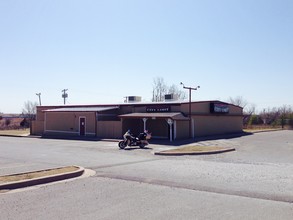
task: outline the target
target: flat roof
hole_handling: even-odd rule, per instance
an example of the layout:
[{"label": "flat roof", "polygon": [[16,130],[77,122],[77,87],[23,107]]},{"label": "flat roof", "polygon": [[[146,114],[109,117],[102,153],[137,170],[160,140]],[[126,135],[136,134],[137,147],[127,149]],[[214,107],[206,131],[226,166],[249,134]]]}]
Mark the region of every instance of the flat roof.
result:
[{"label": "flat roof", "polygon": [[110,110],[117,109],[120,107],[116,106],[112,107],[114,106],[110,107],[70,107],[60,108],[44,110],[46,112],[100,112]]},{"label": "flat roof", "polygon": [[127,114],[119,115],[119,117],[124,118],[170,118],[174,120],[189,120],[189,118],[184,116],[181,112],[157,112],[153,113],[131,113]]},{"label": "flat roof", "polygon": [[[63,105],[53,106],[37,106],[37,108],[41,108],[39,109],[46,108],[81,108],[100,107],[110,107],[129,106],[139,106],[146,105],[144,106],[157,105],[174,105],[189,104],[189,102],[187,101],[182,101],[176,100],[178,101],[172,101],[152,102],[130,102],[118,103],[108,104],[104,103],[98,104],[94,104],[74,105],[67,105],[63,107]],[[206,101],[191,101],[191,104],[210,103],[219,103],[226,104],[241,108],[240,106],[236,106],[236,105],[218,100],[208,100]]]}]

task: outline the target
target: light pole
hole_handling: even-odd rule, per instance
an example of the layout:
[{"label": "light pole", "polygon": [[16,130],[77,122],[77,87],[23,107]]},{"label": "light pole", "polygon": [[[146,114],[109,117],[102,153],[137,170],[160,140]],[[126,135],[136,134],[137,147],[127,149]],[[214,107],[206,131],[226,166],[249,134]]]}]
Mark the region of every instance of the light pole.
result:
[{"label": "light pole", "polygon": [[62,97],[64,100],[64,106],[66,103],[66,98],[68,98],[68,93],[65,92],[69,90],[67,89],[63,89],[62,92],[63,92]]},{"label": "light pole", "polygon": [[181,82],[180,84],[182,85],[184,89],[188,89],[189,91],[189,137],[192,138],[192,134],[191,133],[192,129],[192,125],[191,121],[192,123],[191,112],[191,92],[192,90],[196,90],[201,87],[199,86],[192,88],[194,87],[187,87]]},{"label": "light pole", "polygon": [[36,94],[39,98],[39,104],[41,107],[41,93],[36,93]]}]

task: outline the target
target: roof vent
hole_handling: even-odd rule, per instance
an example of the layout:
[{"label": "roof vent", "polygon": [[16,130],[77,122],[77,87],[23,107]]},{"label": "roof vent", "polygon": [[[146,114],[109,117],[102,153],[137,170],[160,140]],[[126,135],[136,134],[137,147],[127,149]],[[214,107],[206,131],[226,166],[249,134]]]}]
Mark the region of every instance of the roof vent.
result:
[{"label": "roof vent", "polygon": [[129,103],[130,102],[141,102],[141,96],[130,96],[126,97],[126,98],[125,102]]}]

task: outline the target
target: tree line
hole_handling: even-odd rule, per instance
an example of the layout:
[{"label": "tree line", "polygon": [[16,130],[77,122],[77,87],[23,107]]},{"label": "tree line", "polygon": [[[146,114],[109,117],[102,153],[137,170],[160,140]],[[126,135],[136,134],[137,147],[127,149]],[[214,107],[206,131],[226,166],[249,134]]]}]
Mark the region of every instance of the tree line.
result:
[{"label": "tree line", "polygon": [[247,122],[247,126],[258,125],[268,125],[273,127],[277,127],[280,126],[283,128],[287,127],[288,128],[293,128],[293,111],[292,107],[287,105],[283,105],[282,107],[278,107],[263,109],[259,114],[255,114],[251,115],[251,116]]},{"label": "tree line", "polygon": [[256,113],[256,106],[257,105],[248,103],[247,101],[240,96],[233,98],[230,97],[229,101],[230,103],[243,108],[243,123],[244,127],[263,126],[277,127],[288,128],[292,129],[293,127],[293,110],[292,106],[288,105],[284,105],[280,107],[266,108],[262,110],[257,114]]}]

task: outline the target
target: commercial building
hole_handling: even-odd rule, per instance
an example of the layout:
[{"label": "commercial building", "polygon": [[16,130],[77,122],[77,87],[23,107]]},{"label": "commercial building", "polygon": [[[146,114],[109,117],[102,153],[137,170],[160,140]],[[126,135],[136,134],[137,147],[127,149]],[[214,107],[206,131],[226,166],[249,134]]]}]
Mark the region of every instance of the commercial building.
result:
[{"label": "commercial building", "polygon": [[142,103],[139,98],[129,98],[127,103],[109,105],[88,105],[38,106],[36,118],[32,125],[32,134],[39,135],[83,136],[87,137],[112,138],[121,138],[123,134],[126,130],[131,129],[134,134],[141,132],[146,129],[152,132],[152,137],[155,138],[174,140],[179,139],[185,139],[203,136],[234,133],[242,132],[242,108],[231,104],[219,101],[182,102],[176,101],[169,101],[154,103]]}]

